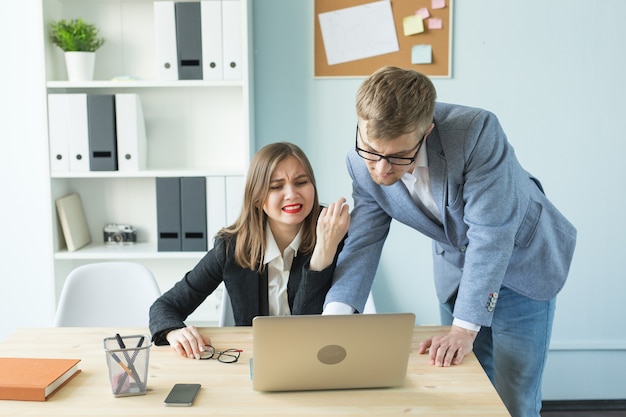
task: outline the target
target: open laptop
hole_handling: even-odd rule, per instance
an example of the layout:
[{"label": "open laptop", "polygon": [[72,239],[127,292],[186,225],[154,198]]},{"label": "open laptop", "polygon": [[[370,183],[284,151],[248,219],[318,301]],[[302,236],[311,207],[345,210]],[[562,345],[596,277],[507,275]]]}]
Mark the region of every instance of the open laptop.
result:
[{"label": "open laptop", "polygon": [[400,386],[404,385],[416,316],[412,313],[394,313],[389,314],[315,315],[293,316],[259,316],[253,319],[253,358],[251,362],[253,389],[259,391],[289,391],[368,388]]}]

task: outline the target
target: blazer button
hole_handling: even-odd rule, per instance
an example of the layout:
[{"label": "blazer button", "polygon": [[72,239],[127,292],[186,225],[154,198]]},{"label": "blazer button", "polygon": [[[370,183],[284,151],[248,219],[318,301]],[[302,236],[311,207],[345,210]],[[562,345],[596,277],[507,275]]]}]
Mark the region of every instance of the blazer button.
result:
[{"label": "blazer button", "polygon": [[459,248],[459,249],[461,252],[465,252],[467,247],[464,245]]}]

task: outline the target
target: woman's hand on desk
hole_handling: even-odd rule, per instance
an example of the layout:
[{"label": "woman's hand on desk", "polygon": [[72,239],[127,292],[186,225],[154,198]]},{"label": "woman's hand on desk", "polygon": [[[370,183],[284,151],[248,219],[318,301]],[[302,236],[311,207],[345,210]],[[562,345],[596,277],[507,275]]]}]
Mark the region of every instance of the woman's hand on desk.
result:
[{"label": "woman's hand on desk", "polygon": [[435,336],[420,343],[419,346],[419,353],[422,354],[428,352],[431,364],[438,366],[442,366],[446,367],[452,365],[458,365],[462,363],[463,358],[473,350],[473,344],[478,333],[473,331],[456,326],[452,326],[450,332],[444,335]]},{"label": "woman's hand on desk", "polygon": [[204,346],[212,344],[209,338],[199,333],[196,327],[192,326],[178,329],[168,332],[166,337],[171,347],[180,355],[192,359],[200,359],[200,353],[204,351]]}]

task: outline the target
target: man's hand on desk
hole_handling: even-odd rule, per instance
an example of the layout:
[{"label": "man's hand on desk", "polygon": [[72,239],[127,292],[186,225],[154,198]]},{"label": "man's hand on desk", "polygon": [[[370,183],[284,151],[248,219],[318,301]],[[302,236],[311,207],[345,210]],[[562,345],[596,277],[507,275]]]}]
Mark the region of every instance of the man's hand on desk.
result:
[{"label": "man's hand on desk", "polygon": [[478,333],[474,331],[466,329],[453,325],[449,333],[443,335],[435,336],[420,343],[419,348],[419,353],[422,354],[428,352],[431,364],[444,367],[461,364],[464,357],[472,351],[474,341]]},{"label": "man's hand on desk", "polygon": [[180,355],[192,359],[200,359],[200,353],[204,351],[204,346],[212,344],[209,338],[200,334],[195,326],[189,326],[187,327],[174,330],[167,333],[166,337],[171,347]]}]

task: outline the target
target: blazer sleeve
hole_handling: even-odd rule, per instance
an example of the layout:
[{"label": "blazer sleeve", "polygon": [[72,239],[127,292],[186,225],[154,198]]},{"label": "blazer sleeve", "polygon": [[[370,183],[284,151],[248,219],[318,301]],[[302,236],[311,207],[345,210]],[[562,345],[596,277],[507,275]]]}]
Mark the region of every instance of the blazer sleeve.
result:
[{"label": "blazer sleeve", "polygon": [[171,330],[186,327],[184,321],[218,286],[222,282],[225,258],[225,240],[217,238],[214,246],[191,271],[187,272],[183,279],[178,282],[169,290],[160,296],[152,305],[149,312],[149,326],[153,342],[157,345],[169,344],[164,336]]},{"label": "blazer sleeve", "polygon": [[377,202],[376,197],[377,188],[373,183],[365,165],[355,151],[350,151],[346,157],[347,168],[352,180],[354,207],[352,211],[350,225],[343,249],[339,254],[332,285],[326,297],[325,304],[332,302],[340,302],[351,306],[358,312],[362,312],[370,292],[385,241],[390,229],[391,218]]}]

